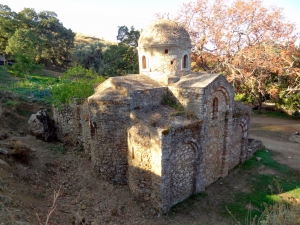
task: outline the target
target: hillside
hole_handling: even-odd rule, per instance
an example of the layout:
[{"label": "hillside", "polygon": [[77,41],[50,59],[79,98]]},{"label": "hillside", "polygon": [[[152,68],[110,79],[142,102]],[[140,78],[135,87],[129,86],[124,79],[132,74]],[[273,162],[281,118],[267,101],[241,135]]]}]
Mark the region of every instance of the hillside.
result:
[{"label": "hillside", "polygon": [[102,38],[100,38],[93,36],[85,34],[75,32],[75,34],[76,34],[74,43],[75,45],[82,44],[98,42],[101,42],[105,44],[117,44],[117,42],[108,41]]}]

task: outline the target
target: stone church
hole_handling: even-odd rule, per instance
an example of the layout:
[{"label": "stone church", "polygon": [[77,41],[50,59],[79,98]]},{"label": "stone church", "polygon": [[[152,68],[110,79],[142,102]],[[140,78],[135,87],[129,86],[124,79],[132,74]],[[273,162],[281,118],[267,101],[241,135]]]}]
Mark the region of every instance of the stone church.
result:
[{"label": "stone church", "polygon": [[60,111],[54,110],[54,117],[59,129],[61,138],[71,133],[76,139],[76,144],[82,145],[91,158],[91,163],[101,178],[118,184],[127,184],[135,197],[139,200],[149,202],[162,213],[166,213],[174,205],[193,194],[204,190],[209,185],[219,178],[227,175],[230,170],[253,155],[253,151],[248,149],[248,132],[250,117],[250,107],[234,102],[234,89],[222,74],[200,73],[191,73],[190,68],[191,40],[189,34],[183,26],[170,20],[159,20],[147,27],[141,34],[138,47],[140,74],[135,74],[109,78],[95,89],[95,93],[83,103],[75,103]]}]

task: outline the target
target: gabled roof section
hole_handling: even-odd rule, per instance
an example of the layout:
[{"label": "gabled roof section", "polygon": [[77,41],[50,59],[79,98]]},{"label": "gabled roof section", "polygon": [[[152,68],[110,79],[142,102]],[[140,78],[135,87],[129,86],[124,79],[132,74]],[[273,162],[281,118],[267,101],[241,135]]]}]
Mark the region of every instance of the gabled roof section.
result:
[{"label": "gabled roof section", "polygon": [[132,91],[146,90],[166,87],[152,79],[147,76],[140,74],[132,74],[130,75],[114,77],[111,77],[101,84],[96,88],[95,92],[103,91],[107,88],[112,87],[121,91],[123,94],[128,95],[129,92]]},{"label": "gabled roof section", "polygon": [[205,88],[219,77],[222,76],[220,77],[224,76],[220,74],[199,73],[194,73],[196,74],[189,74],[185,76],[181,77],[181,79],[175,84],[177,87],[184,88],[189,88],[187,87],[196,88]]}]

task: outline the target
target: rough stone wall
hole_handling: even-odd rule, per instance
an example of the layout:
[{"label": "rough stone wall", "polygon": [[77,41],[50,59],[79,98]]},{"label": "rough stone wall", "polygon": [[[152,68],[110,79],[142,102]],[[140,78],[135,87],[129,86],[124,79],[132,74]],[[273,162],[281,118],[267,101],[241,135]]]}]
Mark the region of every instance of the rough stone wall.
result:
[{"label": "rough stone wall", "polygon": [[243,143],[244,137],[243,139],[244,134],[242,125],[237,123],[238,124],[234,124],[233,129],[233,135],[231,138],[231,144],[232,148],[230,149],[229,164],[229,170],[233,169],[235,166],[241,163],[242,157],[243,148],[245,148],[245,146]]},{"label": "rough stone wall", "polygon": [[250,122],[251,112],[251,107],[244,105],[243,104],[238,102],[234,102],[233,112],[232,133],[230,140],[229,170],[233,169],[235,166],[243,162],[247,159],[248,149],[248,139]]},{"label": "rough stone wall", "polygon": [[53,117],[56,123],[58,129],[57,131],[57,135],[60,140],[67,145],[85,149],[89,153],[90,138],[89,125],[89,117],[87,103],[86,101],[79,101],[75,99],[73,104],[64,105],[60,108],[57,107],[53,107]]},{"label": "rough stone wall", "polygon": [[165,95],[167,88],[154,88],[152,89],[141,90],[131,91],[129,92],[130,102],[130,109],[144,108],[148,107],[157,106],[161,104],[164,95]]},{"label": "rough stone wall", "polygon": [[179,127],[174,127],[166,131],[162,131],[162,182],[161,187],[162,205],[160,209],[163,213],[168,212],[170,208],[174,205],[190,196],[192,194],[202,191],[205,187],[203,181],[203,163],[202,150],[200,144],[200,134],[199,132],[201,124],[198,120],[193,123],[188,125],[183,124]]},{"label": "rough stone wall", "polygon": [[130,123],[129,112],[129,103],[128,99],[122,96],[119,96],[109,99],[109,95],[104,98],[99,97],[97,96],[91,96],[88,100],[88,104],[90,119],[91,138],[93,141],[91,145],[91,162],[94,168],[99,174],[100,178],[106,180],[117,183],[123,184],[127,183],[127,171],[128,167],[127,156],[127,151],[128,147],[127,142],[127,129]]},{"label": "rough stone wall", "polygon": [[142,201],[150,201],[152,205],[158,208],[161,204],[161,193],[160,189],[161,183],[161,139],[158,134],[155,128],[140,122],[138,122],[128,130],[128,136],[128,184],[130,189],[135,197]]},{"label": "rough stone wall", "polygon": [[81,106],[80,104],[79,112],[80,116],[81,132],[82,134],[80,138],[81,138],[81,142],[85,153],[88,154],[90,154],[91,148],[92,139],[91,138],[90,121],[90,117],[89,112],[88,103],[89,102],[85,101],[84,102]]},{"label": "rough stone wall", "polygon": [[[205,174],[208,185],[213,182],[223,175],[224,164],[224,160],[226,152],[225,147],[225,138],[227,134],[227,127],[226,116],[228,105],[228,103],[224,94],[222,91],[217,91],[212,94],[207,103],[207,126],[205,138],[206,138],[206,148],[205,161],[206,167]],[[217,98],[217,109],[213,110],[213,101]]]},{"label": "rough stone wall", "polygon": [[182,88],[175,85],[174,86],[170,86],[168,87],[174,98],[180,105],[182,105],[185,110],[187,114],[195,116],[198,119],[202,120],[203,118],[203,97],[202,90],[199,88],[190,88],[192,87]]}]

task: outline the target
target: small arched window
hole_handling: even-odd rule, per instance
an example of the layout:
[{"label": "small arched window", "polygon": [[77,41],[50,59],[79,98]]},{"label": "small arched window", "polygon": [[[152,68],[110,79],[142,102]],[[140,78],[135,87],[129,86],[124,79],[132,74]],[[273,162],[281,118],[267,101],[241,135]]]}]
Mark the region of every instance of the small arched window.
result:
[{"label": "small arched window", "polygon": [[188,64],[188,56],[186,53],[183,58],[183,68],[186,69]]},{"label": "small arched window", "polygon": [[215,97],[213,100],[213,117],[211,118],[216,119],[217,118],[218,108],[218,99]]},{"label": "small arched window", "polygon": [[146,69],[147,68],[146,57],[144,56],[142,56],[142,69]]}]

